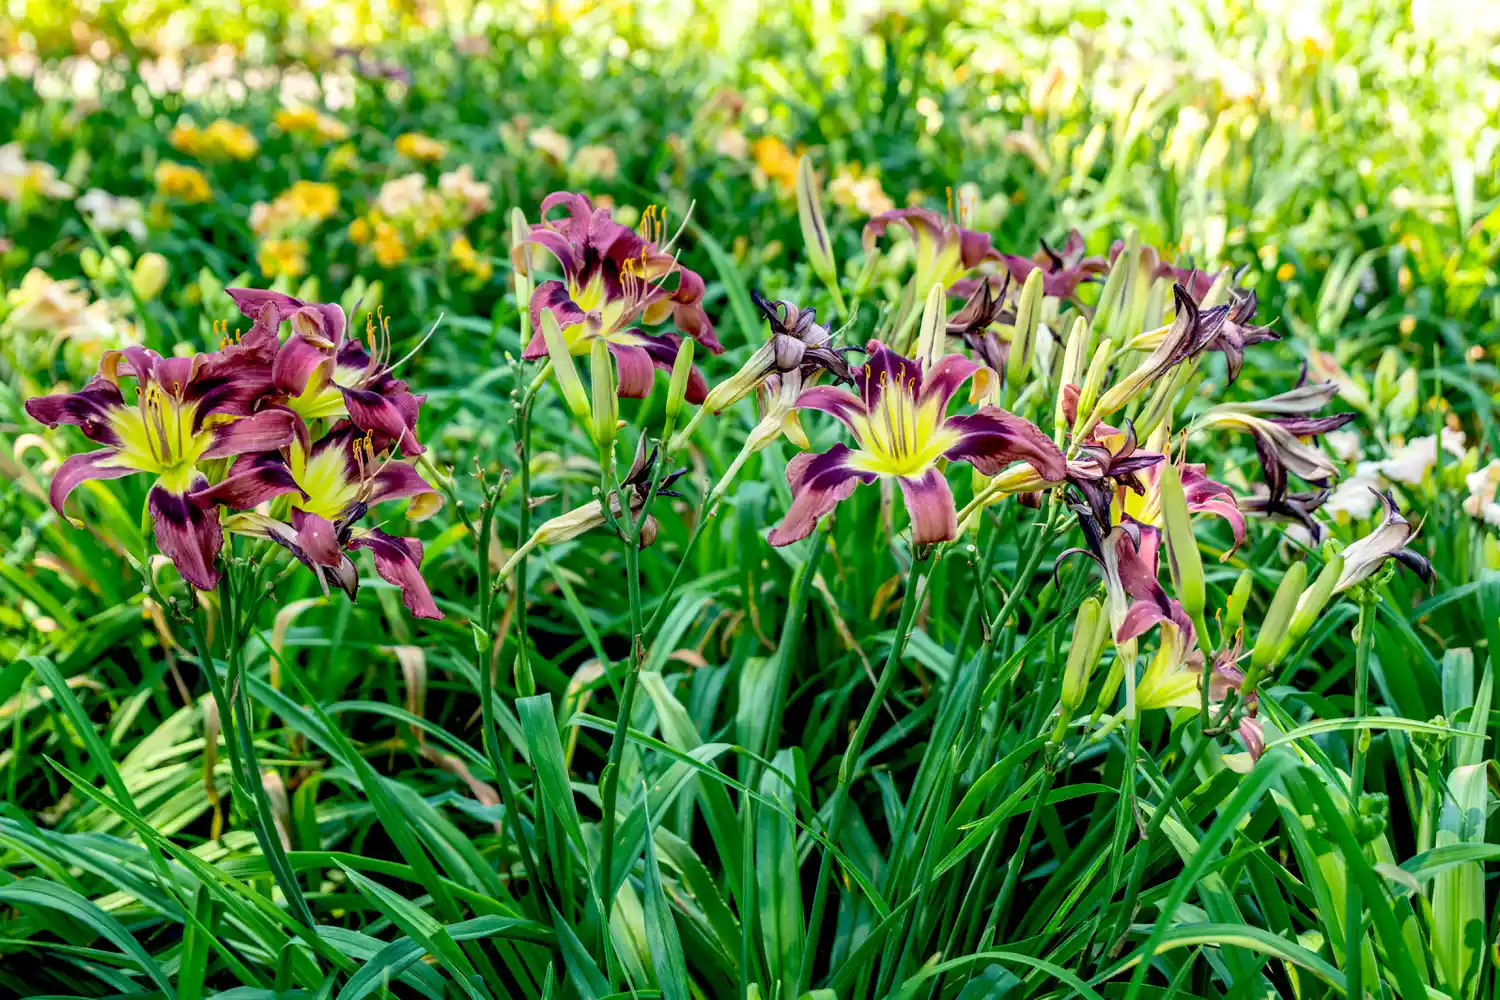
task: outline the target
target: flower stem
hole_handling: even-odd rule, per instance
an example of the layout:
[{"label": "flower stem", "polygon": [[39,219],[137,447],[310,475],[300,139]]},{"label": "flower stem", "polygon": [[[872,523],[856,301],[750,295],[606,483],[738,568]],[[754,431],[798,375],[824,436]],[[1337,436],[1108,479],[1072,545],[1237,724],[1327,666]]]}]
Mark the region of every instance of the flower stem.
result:
[{"label": "flower stem", "polygon": [[[1368,713],[1368,671],[1373,639],[1372,631],[1374,600],[1372,595],[1362,594],[1357,629],[1355,671],[1354,716],[1362,720]],[[1351,794],[1357,815],[1359,797],[1362,793],[1365,780],[1366,754],[1370,738],[1370,730],[1362,726],[1356,732],[1354,745],[1351,752]]]}]

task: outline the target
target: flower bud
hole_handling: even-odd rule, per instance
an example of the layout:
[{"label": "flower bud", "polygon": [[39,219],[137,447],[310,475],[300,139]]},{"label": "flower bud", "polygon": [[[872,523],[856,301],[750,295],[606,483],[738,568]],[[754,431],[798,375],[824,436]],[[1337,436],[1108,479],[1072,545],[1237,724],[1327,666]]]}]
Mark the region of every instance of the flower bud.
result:
[{"label": "flower bud", "polygon": [[1196,538],[1193,533],[1186,499],[1178,467],[1168,460],[1162,468],[1159,481],[1160,504],[1164,523],[1171,573],[1178,599],[1191,620],[1198,622],[1204,612],[1205,590],[1201,558]]},{"label": "flower bud", "polygon": [[838,287],[837,268],[820,201],[820,193],[810,160],[805,154],[798,162],[796,177],[796,195],[800,225],[809,262],[813,271],[830,290],[842,310],[841,296]]},{"label": "flower bud", "polygon": [[1397,393],[1385,409],[1385,416],[1392,429],[1404,428],[1416,419],[1419,411],[1418,382],[1418,374],[1416,368],[1408,368],[1397,378]]},{"label": "flower bud", "polygon": [[946,296],[941,283],[934,283],[927,295],[920,321],[917,354],[918,361],[925,368],[930,368],[946,351]]},{"label": "flower bud", "polygon": [[1054,440],[1059,444],[1068,426],[1066,420],[1064,386],[1079,385],[1083,377],[1083,354],[1089,335],[1088,321],[1080,315],[1075,321],[1067,339],[1056,395],[1054,411]]},{"label": "flower bud", "polygon": [[1253,588],[1254,578],[1254,570],[1246,569],[1241,572],[1229,596],[1221,626],[1221,633],[1227,640],[1242,623],[1243,615]]},{"label": "flower bud", "polygon": [[1251,688],[1263,672],[1275,662],[1297,601],[1303,590],[1307,575],[1306,564],[1299,561],[1290,566],[1284,575],[1262,622],[1251,656],[1251,668],[1248,679]]},{"label": "flower bud", "polygon": [[1061,699],[1065,715],[1072,713],[1081,705],[1093,671],[1100,657],[1107,623],[1100,602],[1090,597],[1079,606],[1063,679]]},{"label": "flower bud", "polygon": [[80,264],[86,276],[93,280],[99,280],[100,276],[101,255],[97,249],[91,246],[86,246],[79,253]]},{"label": "flower bud", "polygon": [[509,214],[509,225],[512,251],[513,283],[519,315],[522,345],[531,338],[529,305],[534,285],[530,273],[529,258],[530,248],[528,243],[530,228],[524,213],[519,207],[514,207]]},{"label": "flower bud", "polygon": [[541,314],[541,328],[548,355],[566,403],[574,417],[592,430],[592,417],[589,400],[585,391],[555,314],[549,309],[542,309]]},{"label": "flower bud", "polygon": [[1018,300],[1016,320],[1007,362],[1007,388],[1013,393],[1027,375],[1040,321],[1043,295],[1043,275],[1040,268],[1033,268],[1027,277]]},{"label": "flower bud", "polygon": [[1138,640],[1133,638],[1116,644],[1116,657],[1104,682],[1096,702],[1095,714],[1106,712],[1113,704],[1127,669],[1134,670],[1138,652]]},{"label": "flower bud", "polygon": [[684,338],[675,357],[669,383],[669,388],[665,405],[667,422],[674,425],[682,407],[692,367],[695,342],[690,338]]},{"label": "flower bud", "polygon": [[1333,593],[1344,568],[1344,560],[1342,554],[1335,554],[1326,561],[1320,573],[1301,596],[1296,606],[1288,627],[1286,636],[1278,652],[1278,657],[1284,657],[1305,636],[1324,609]]},{"label": "flower bud", "polygon": [[144,254],[136,261],[131,277],[131,286],[137,296],[143,301],[148,301],[156,297],[165,286],[170,272],[167,260],[159,253],[149,252]]},{"label": "flower bud", "polygon": [[612,453],[618,419],[618,398],[616,388],[616,376],[613,361],[607,342],[601,338],[594,338],[591,347],[591,358],[592,433],[602,455]]},{"label": "flower bud", "polygon": [[1397,396],[1400,371],[1399,351],[1394,347],[1388,347],[1383,351],[1375,370],[1373,390],[1374,403],[1377,408],[1384,408]]},{"label": "flower bud", "polygon": [[1124,310],[1125,285],[1129,271],[1135,268],[1135,255],[1128,253],[1121,253],[1116,259],[1109,273],[1096,305],[1093,321],[1093,329],[1103,336],[1113,336],[1115,326],[1118,322],[1118,314]]},{"label": "flower bud", "polygon": [[1095,351],[1079,395],[1075,424],[1073,429],[1075,436],[1080,434],[1083,428],[1090,420],[1107,372],[1113,346],[1111,340],[1107,338],[1100,343]]}]

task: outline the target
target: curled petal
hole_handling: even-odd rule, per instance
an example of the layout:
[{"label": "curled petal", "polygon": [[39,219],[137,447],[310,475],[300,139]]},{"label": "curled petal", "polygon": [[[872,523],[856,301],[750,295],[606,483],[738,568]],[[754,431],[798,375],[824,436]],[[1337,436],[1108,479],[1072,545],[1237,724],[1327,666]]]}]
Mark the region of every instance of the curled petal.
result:
[{"label": "curled petal", "polygon": [[644,398],[648,396],[654,381],[655,367],[650,356],[645,349],[637,346],[614,343],[609,343],[608,347],[615,360],[618,380],[617,392],[621,398]]},{"label": "curled petal", "polygon": [[[157,545],[160,551],[171,559],[184,580],[197,589],[212,590],[221,577],[215,563],[223,543],[223,538],[217,508],[200,506],[187,494],[174,493],[159,485],[153,487],[148,495],[148,512],[154,522]],[[203,490],[208,484],[206,478],[198,477],[191,492]]]},{"label": "curled petal", "polygon": [[278,452],[270,452],[254,455],[241,455],[232,465],[226,478],[218,484],[191,493],[192,502],[200,506],[223,504],[235,509],[246,510],[281,495],[292,493],[303,495],[286,463]]},{"label": "curled petal", "polygon": [[324,567],[337,567],[342,556],[342,547],[337,526],[326,518],[294,508],[292,512],[292,526],[296,533],[298,545],[312,563]]},{"label": "curled petal", "polygon": [[350,419],[361,430],[377,433],[389,442],[398,442],[402,454],[409,457],[423,453],[425,449],[419,442],[415,434],[416,413],[425,397],[413,396],[405,391],[405,383],[398,383],[402,388],[400,392],[389,395],[369,389],[343,388],[342,393]]},{"label": "curled petal", "polygon": [[295,333],[280,347],[272,366],[272,381],[277,391],[290,396],[300,396],[307,388],[309,380],[320,369],[327,370],[331,368],[333,356],[328,349],[316,346],[300,333]]},{"label": "curled petal", "polygon": [[1141,636],[1155,625],[1173,622],[1172,617],[1153,601],[1139,600],[1132,604],[1126,612],[1123,622],[1118,631],[1116,640],[1122,642]]},{"label": "curled petal", "polygon": [[859,484],[874,482],[876,475],[855,469],[849,462],[853,452],[841,442],[822,454],[802,453],[793,458],[787,465],[787,479],[793,494],[793,501],[781,523],[769,533],[768,540],[772,546],[783,546],[807,537],[813,530],[819,518],[833,510],[838,503],[850,496]]},{"label": "curled petal", "polygon": [[898,477],[912,527],[912,541],[914,545],[925,545],[957,538],[957,519],[953,496],[947,480],[937,468],[931,468],[918,477]]},{"label": "curled petal", "polygon": [[348,544],[351,549],[365,548],[371,551],[378,575],[400,588],[405,606],[415,617],[440,620],[445,616],[436,606],[420,570],[423,548],[420,541],[410,538],[393,536],[376,529],[352,537]]},{"label": "curled petal", "polygon": [[373,487],[368,500],[369,504],[373,505],[382,501],[411,497],[412,501],[407,514],[408,519],[415,521],[423,520],[437,512],[443,505],[443,498],[413,467],[402,462],[392,461],[383,465],[372,477]]},{"label": "curled petal", "polygon": [[[131,474],[138,470],[110,464],[117,453],[114,449],[103,449],[98,451],[70,456],[61,465],[54,474],[49,489],[49,500],[59,515],[67,518],[64,508],[65,500],[78,485],[89,480],[114,480]],[[68,519],[76,526],[79,522]]]},{"label": "curled petal", "polygon": [[250,416],[241,418],[216,426],[213,430],[213,437],[208,449],[201,457],[205,460],[230,457],[253,452],[267,452],[290,445],[295,437],[295,416],[286,410],[267,410]]},{"label": "curled petal", "polygon": [[25,401],[25,409],[32,418],[51,427],[66,424],[79,426],[88,438],[102,444],[117,444],[119,439],[111,420],[112,415],[125,409],[122,393],[114,382],[104,376],[95,376],[83,389],[75,393],[59,393],[31,398]]},{"label": "curled petal", "polygon": [[1027,461],[1047,482],[1061,482],[1068,472],[1064,456],[1054,443],[1033,423],[992,405],[986,405],[973,414],[950,417],[943,426],[959,433],[959,441],[944,454],[950,459],[968,462],[985,475],[995,475],[1015,460]]},{"label": "curled petal", "polygon": [[[670,376],[682,342],[672,335],[650,335],[638,330],[633,330],[629,333],[640,341],[640,347],[649,357],[653,365]],[[700,405],[706,398],[708,391],[706,381],[697,366],[690,367],[684,398],[691,405]]]}]

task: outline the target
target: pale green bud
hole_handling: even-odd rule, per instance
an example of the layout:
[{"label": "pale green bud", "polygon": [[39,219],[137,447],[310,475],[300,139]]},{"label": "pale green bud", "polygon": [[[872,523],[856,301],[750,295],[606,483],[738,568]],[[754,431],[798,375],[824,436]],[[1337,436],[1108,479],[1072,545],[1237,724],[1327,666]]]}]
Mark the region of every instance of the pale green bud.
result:
[{"label": "pale green bud", "polygon": [[585,391],[555,314],[549,309],[542,309],[541,314],[541,328],[548,355],[566,404],[576,419],[592,431],[592,417],[588,395]]},{"label": "pale green bud", "polygon": [[613,362],[607,342],[601,338],[595,338],[591,345],[590,357],[591,367],[592,433],[602,456],[612,453],[618,419],[618,398],[616,390],[616,376]]},{"label": "pale green bud", "polygon": [[1276,659],[1298,600],[1305,586],[1307,574],[1306,563],[1298,561],[1288,568],[1275,594],[1263,620],[1252,652],[1249,679],[1253,683]]},{"label": "pale green bud", "polygon": [[799,159],[796,176],[796,195],[800,225],[810,266],[819,279],[838,297],[838,272],[821,204],[818,184],[809,158],[804,155]]},{"label": "pale green bud", "polygon": [[1222,634],[1227,640],[1242,623],[1244,613],[1253,589],[1254,577],[1254,570],[1246,569],[1241,572],[1229,596],[1222,622]]},{"label": "pale green bud", "polygon": [[100,266],[103,261],[98,250],[92,246],[87,246],[79,252],[80,264],[86,276],[93,280],[100,280]]},{"label": "pale green bud", "polygon": [[1394,400],[1399,390],[1398,381],[1401,373],[1399,351],[1394,347],[1388,347],[1382,353],[1375,370],[1373,391],[1374,403],[1377,408],[1383,408]]},{"label": "pale green bud", "polygon": [[691,338],[684,338],[674,361],[669,383],[669,388],[666,400],[666,419],[669,424],[675,424],[683,404],[693,362],[695,343]]},{"label": "pale green bud", "polygon": [[1061,699],[1065,715],[1072,713],[1081,705],[1093,671],[1102,653],[1102,641],[1106,633],[1107,621],[1100,602],[1090,597],[1079,606],[1063,679]]},{"label": "pale green bud", "polygon": [[1013,392],[1026,379],[1040,322],[1043,296],[1043,276],[1040,268],[1032,268],[1023,286],[1017,306],[1017,314],[1007,364],[1007,387]]},{"label": "pale green bud", "polygon": [[1106,376],[1113,347],[1112,341],[1108,337],[1097,346],[1079,395],[1074,432],[1075,436],[1079,435],[1091,416]]},{"label": "pale green bud", "polygon": [[1066,343],[1054,408],[1054,440],[1060,443],[1063,435],[1068,428],[1065,411],[1065,396],[1062,388],[1071,385],[1079,386],[1083,378],[1084,353],[1090,333],[1088,321],[1080,315],[1075,320]]},{"label": "pale green bud", "polygon": [[1160,503],[1165,529],[1171,572],[1178,599],[1190,618],[1196,623],[1203,613],[1205,600],[1205,588],[1200,552],[1192,529],[1188,507],[1178,468],[1169,461],[1162,468],[1159,481]]},{"label": "pale green bud", "polygon": [[144,254],[136,261],[131,277],[131,285],[137,296],[143,301],[149,301],[159,294],[167,282],[170,270],[167,260],[160,253],[150,252]]},{"label": "pale green bud", "polygon": [[1336,554],[1327,560],[1319,574],[1299,599],[1289,625],[1286,637],[1278,652],[1278,657],[1284,657],[1307,633],[1326,607],[1343,572],[1344,560],[1342,554]]}]

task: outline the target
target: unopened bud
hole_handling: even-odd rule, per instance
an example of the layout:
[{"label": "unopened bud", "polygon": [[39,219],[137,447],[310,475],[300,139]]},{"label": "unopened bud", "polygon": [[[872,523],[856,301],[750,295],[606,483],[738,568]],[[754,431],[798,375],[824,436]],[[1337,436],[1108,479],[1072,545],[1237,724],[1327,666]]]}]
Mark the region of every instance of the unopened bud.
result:
[{"label": "unopened bud", "polygon": [[1130,271],[1134,269],[1137,255],[1127,252],[1119,254],[1110,270],[1096,305],[1093,320],[1093,329],[1103,336],[1114,336],[1120,313],[1124,311],[1126,284]]},{"label": "unopened bud", "polygon": [[1308,632],[1328,603],[1343,572],[1344,560],[1342,554],[1336,554],[1327,560],[1319,574],[1300,597],[1288,627],[1287,634],[1278,652],[1278,657],[1284,657]]},{"label": "unopened bud", "polygon": [[131,275],[131,286],[136,295],[143,301],[149,301],[159,294],[167,282],[170,271],[167,259],[157,252],[149,252],[142,255],[136,262]]},{"label": "unopened bud", "polygon": [[1065,715],[1075,711],[1081,705],[1093,671],[1101,655],[1107,620],[1098,599],[1089,598],[1079,606],[1063,679],[1061,699]]},{"label": "unopened bud", "polygon": [[591,345],[591,355],[592,433],[602,456],[612,453],[618,419],[618,398],[616,388],[616,375],[608,344],[603,338],[595,338]]},{"label": "unopened bud", "polygon": [[1254,578],[1254,570],[1246,569],[1241,572],[1229,596],[1221,626],[1223,636],[1227,639],[1242,624],[1244,612],[1253,588]]},{"label": "unopened bud", "polygon": [[809,262],[813,271],[828,288],[843,310],[838,285],[837,269],[822,209],[817,181],[809,158],[804,155],[798,162],[796,177],[796,195],[800,225]]},{"label": "unopened bud", "polygon": [[684,338],[675,357],[669,383],[669,389],[666,401],[666,420],[674,425],[682,408],[692,367],[695,342],[690,338]]},{"label": "unopened bud", "polygon": [[547,352],[567,406],[576,419],[592,430],[592,418],[589,400],[577,371],[562,331],[552,310],[543,308],[540,317],[542,333]]},{"label": "unopened bud", "polygon": [[101,255],[97,249],[91,246],[87,246],[80,250],[79,255],[80,264],[86,276],[93,280],[99,280],[100,276]]},{"label": "unopened bud", "polygon": [[1041,319],[1041,311],[1043,295],[1043,275],[1040,268],[1033,268],[1026,278],[1018,302],[1016,319],[1007,362],[1007,386],[1012,393],[1025,379],[1028,373],[1033,349]]},{"label": "unopened bud", "polygon": [[1073,429],[1075,436],[1081,435],[1083,427],[1089,423],[1107,372],[1113,345],[1111,340],[1107,338],[1100,343],[1095,351],[1079,395],[1075,424]]},{"label": "unopened bud", "polygon": [[1375,407],[1384,408],[1395,398],[1398,392],[1398,380],[1401,373],[1399,353],[1395,347],[1388,347],[1382,354],[1375,370],[1373,392]]},{"label": "unopened bud", "polygon": [[945,353],[946,325],[946,297],[941,283],[934,283],[926,298],[920,322],[917,352],[918,361],[925,368],[929,368]]},{"label": "unopened bud", "polygon": [[523,211],[518,207],[514,207],[509,214],[513,284],[519,316],[522,347],[531,337],[530,301],[534,284],[530,275],[529,247],[530,228]]},{"label": "unopened bud", "polygon": [[1188,507],[1178,467],[1168,460],[1162,468],[1159,480],[1160,505],[1163,518],[1171,572],[1177,597],[1191,620],[1196,622],[1202,617],[1205,601],[1205,588],[1200,552],[1192,529]]},{"label": "unopened bud", "polygon": [[1305,562],[1298,561],[1288,568],[1274,596],[1259,630],[1252,652],[1249,678],[1253,684],[1266,669],[1275,662],[1289,623],[1306,582],[1307,571]]},{"label": "unopened bud", "polygon": [[1096,703],[1096,714],[1105,712],[1113,705],[1126,669],[1134,670],[1138,652],[1138,640],[1133,638],[1116,644],[1116,657],[1104,682]]},{"label": "unopened bud", "polygon": [[1063,434],[1069,429],[1066,417],[1064,388],[1071,385],[1079,386],[1083,378],[1084,351],[1089,335],[1088,321],[1080,315],[1075,321],[1067,338],[1062,366],[1060,371],[1054,410],[1054,440],[1060,444]]}]

